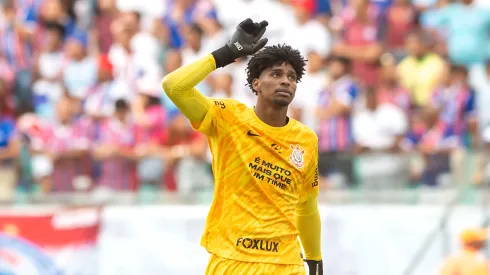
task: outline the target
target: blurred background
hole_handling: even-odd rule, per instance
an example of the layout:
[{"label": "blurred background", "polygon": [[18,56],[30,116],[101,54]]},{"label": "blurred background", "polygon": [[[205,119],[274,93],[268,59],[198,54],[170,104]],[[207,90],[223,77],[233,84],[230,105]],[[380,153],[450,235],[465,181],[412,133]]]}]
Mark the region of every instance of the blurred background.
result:
[{"label": "blurred background", "polygon": [[[0,233],[0,274],[86,274],[203,274],[208,254],[198,246],[207,211],[213,196],[213,175],[206,136],[192,130],[188,122],[162,91],[160,83],[164,75],[221,47],[243,19],[268,20],[269,45],[285,43],[299,49],[308,60],[306,74],[299,85],[288,114],[315,130],[319,138],[320,198],[324,237],[322,241],[326,274],[353,275],[439,274],[446,257],[465,249],[465,241],[483,236],[461,232],[469,227],[481,227],[487,214],[490,178],[490,0],[64,0],[0,0]],[[246,58],[213,73],[197,86],[206,96],[237,99],[252,107],[256,96],[246,87]]]}]

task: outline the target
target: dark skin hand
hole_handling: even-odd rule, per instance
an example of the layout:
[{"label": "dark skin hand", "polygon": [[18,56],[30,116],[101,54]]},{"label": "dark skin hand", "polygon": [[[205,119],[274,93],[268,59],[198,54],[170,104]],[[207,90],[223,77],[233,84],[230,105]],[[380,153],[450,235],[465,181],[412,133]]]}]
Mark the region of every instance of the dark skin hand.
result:
[{"label": "dark skin hand", "polygon": [[294,98],[297,86],[297,77],[296,73],[291,65],[285,63],[263,70],[259,77],[253,81],[253,88],[258,94],[257,102],[255,108],[255,112],[258,118],[264,122],[274,127],[281,127],[287,125],[287,115],[288,107]]}]

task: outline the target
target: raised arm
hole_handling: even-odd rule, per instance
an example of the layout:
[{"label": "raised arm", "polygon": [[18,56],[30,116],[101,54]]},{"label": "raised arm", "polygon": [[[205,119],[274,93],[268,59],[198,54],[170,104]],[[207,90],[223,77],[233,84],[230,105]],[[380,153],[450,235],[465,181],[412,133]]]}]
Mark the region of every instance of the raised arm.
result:
[{"label": "raised arm", "polygon": [[227,44],[204,57],[192,63],[182,67],[167,75],[162,82],[162,87],[168,96],[185,116],[192,122],[198,123],[203,121],[208,111],[215,102],[202,94],[194,87],[208,76],[213,71],[217,68],[222,67],[234,62],[238,58],[253,54],[262,48],[267,42],[266,38],[260,39],[265,31],[268,24],[266,21],[259,23],[255,23],[249,18],[240,23],[235,32]]},{"label": "raised arm", "polygon": [[182,67],[167,75],[162,82],[162,88],[168,96],[185,116],[192,122],[201,122],[209,109],[214,103],[211,99],[205,96],[196,89],[195,86],[202,81],[212,72],[216,69],[216,65],[215,60],[212,54],[210,54],[194,62]]}]

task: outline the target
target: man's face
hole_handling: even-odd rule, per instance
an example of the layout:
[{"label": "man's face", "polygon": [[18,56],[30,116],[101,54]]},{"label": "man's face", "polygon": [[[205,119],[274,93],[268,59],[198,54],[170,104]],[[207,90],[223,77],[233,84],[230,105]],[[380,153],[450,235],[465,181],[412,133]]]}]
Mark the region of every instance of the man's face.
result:
[{"label": "man's face", "polygon": [[76,40],[70,39],[70,41],[69,39],[65,45],[65,48],[66,54],[68,58],[78,60],[83,58],[84,54],[85,51],[83,46],[80,42]]},{"label": "man's face", "polygon": [[308,54],[308,67],[311,72],[317,72],[321,70],[324,64],[323,57],[316,52],[313,51]]},{"label": "man's face", "polygon": [[53,30],[51,30],[46,32],[46,50],[50,51],[50,52],[58,50],[62,42],[62,39],[61,34]]},{"label": "man's face", "polygon": [[9,8],[5,7],[2,10],[3,16],[6,22],[10,23],[14,21],[15,21],[15,10],[13,8],[7,7]]},{"label": "man's face", "polygon": [[297,21],[301,23],[307,22],[310,16],[308,12],[305,8],[298,6],[296,6],[294,10],[294,13]]},{"label": "man's face", "polygon": [[462,84],[466,84],[467,82],[467,77],[466,73],[459,71],[453,71],[455,72],[451,72],[450,76],[451,84],[458,85]]},{"label": "man's face", "polygon": [[408,36],[405,42],[405,46],[408,53],[413,56],[420,56],[424,54],[425,50],[421,41],[416,37],[412,35],[410,36]]},{"label": "man's face", "polygon": [[397,81],[396,68],[394,65],[386,65],[388,66],[384,66],[381,71],[381,79],[382,83],[383,83],[390,86],[395,85],[396,85]]},{"label": "man's face", "polygon": [[108,81],[112,79],[112,72],[110,70],[103,68],[99,68],[97,77],[100,82],[103,82]]},{"label": "man's face", "polygon": [[201,35],[196,31],[190,27],[185,27],[183,31],[184,37],[185,40],[188,46],[192,48],[198,49],[200,48],[201,40]]},{"label": "man's face", "polygon": [[258,92],[258,97],[261,99],[280,107],[285,107],[289,105],[294,98],[297,85],[297,75],[293,68],[290,64],[284,63],[280,65],[275,65],[270,68],[265,69],[260,75],[259,78],[254,80],[253,85],[254,90]]},{"label": "man's face", "polygon": [[108,10],[115,7],[116,5],[116,1],[114,0],[98,0],[98,4],[100,9],[104,10]]},{"label": "man's face", "polygon": [[48,0],[44,2],[41,10],[41,14],[42,14],[44,19],[47,20],[55,20],[60,17],[63,13],[63,8],[60,1],[58,0]]},{"label": "man's face", "polygon": [[114,112],[114,116],[117,117],[115,118],[123,122],[126,120],[129,110],[124,108],[122,108],[117,110]]},{"label": "man's face", "polygon": [[71,100],[67,98],[63,98],[59,100],[57,105],[56,108],[57,117],[60,121],[65,122],[69,121],[73,113],[72,111],[73,109],[73,105]]},{"label": "man's face", "polygon": [[328,65],[328,72],[333,79],[337,79],[341,77],[345,74],[346,69],[344,64],[341,62],[337,60],[332,60],[334,61],[330,61]]}]

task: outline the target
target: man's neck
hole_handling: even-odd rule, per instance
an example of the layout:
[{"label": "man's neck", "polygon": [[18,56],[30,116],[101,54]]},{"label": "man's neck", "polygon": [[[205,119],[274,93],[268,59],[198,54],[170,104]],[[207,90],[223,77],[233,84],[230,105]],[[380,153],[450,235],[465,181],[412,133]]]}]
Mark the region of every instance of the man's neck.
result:
[{"label": "man's neck", "polygon": [[287,107],[278,107],[268,106],[262,101],[258,101],[254,109],[255,113],[260,120],[269,125],[275,127],[281,127],[286,125],[288,120],[287,115]]}]

